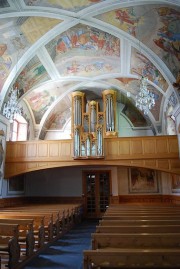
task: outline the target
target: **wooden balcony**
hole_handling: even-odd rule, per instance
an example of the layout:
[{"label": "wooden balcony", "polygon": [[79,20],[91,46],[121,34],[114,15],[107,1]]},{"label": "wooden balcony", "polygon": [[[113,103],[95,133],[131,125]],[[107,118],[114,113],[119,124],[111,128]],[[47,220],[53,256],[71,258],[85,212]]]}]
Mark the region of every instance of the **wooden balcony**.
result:
[{"label": "wooden balcony", "polygon": [[104,159],[97,159],[93,158],[85,160],[78,159],[74,161],[73,154],[73,140],[65,140],[41,141],[37,140],[22,142],[7,142],[6,151],[5,174],[5,178],[7,178],[20,174],[36,170],[51,168],[55,167],[96,165],[103,166],[103,165],[124,166],[144,167],[177,174],[180,174],[180,162],[177,136],[148,136],[144,137],[134,137],[112,138],[104,138]]}]

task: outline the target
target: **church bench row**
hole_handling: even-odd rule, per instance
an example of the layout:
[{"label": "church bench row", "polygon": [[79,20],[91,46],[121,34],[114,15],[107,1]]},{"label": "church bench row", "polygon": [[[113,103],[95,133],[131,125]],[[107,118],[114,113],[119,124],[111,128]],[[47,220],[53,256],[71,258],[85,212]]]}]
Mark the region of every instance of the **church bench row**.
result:
[{"label": "church bench row", "polygon": [[[44,241],[50,241],[52,240],[54,236],[58,236],[60,233],[62,234],[67,230],[73,225],[74,218],[72,214],[70,215],[68,210],[66,214],[62,212],[61,216],[60,216],[58,211],[53,210],[37,209],[28,208],[28,211],[27,209],[23,209],[3,210],[2,214],[3,214],[4,217],[5,215],[13,217],[18,216],[16,215],[28,218],[34,218],[36,227],[35,226],[35,231],[37,231],[38,225],[40,225],[39,221],[41,221],[41,226],[42,224],[44,228],[44,232],[45,236]],[[43,243],[41,239],[39,247],[40,246],[45,243],[44,242]],[[40,216],[42,219],[44,220],[40,220]]]},{"label": "church bench row", "polygon": [[[34,204],[33,206],[26,206],[21,208],[19,207],[8,208],[1,210],[0,222],[4,220],[6,223],[11,220],[12,222],[16,222],[20,219],[19,227],[19,238],[18,245],[25,246],[26,255],[33,256],[36,251],[40,252],[42,248],[46,246],[46,243],[51,243],[56,237],[60,236],[73,226],[73,222],[78,221],[82,218],[78,215],[80,214],[80,210],[75,206],[68,208],[68,205],[65,206],[65,211],[62,206],[60,210],[56,210],[54,206],[47,207],[43,205],[42,207],[37,208]],[[34,240],[28,250],[27,248],[28,244],[24,245],[23,240],[27,243],[27,239],[25,240],[24,234],[20,234],[23,230],[22,221],[27,221],[31,218],[33,221],[33,232],[32,236],[35,238],[35,242],[34,247],[32,245]],[[24,258],[20,257],[20,262],[22,262]],[[57,218],[61,215],[61,218]],[[71,214],[69,213],[71,210]],[[58,227],[59,224],[59,229]],[[64,229],[63,227],[64,224]]]},{"label": "church bench row", "polygon": [[131,204],[111,204],[108,206],[106,211],[115,210],[113,211],[118,210],[116,211],[121,210],[139,210],[137,211],[144,210],[174,210],[178,210],[180,209],[180,205],[176,204],[164,204],[162,203],[158,204],[152,203],[154,204],[148,204],[142,205],[144,204],[138,204],[135,203]]},{"label": "church bench row", "polygon": [[127,212],[129,211],[124,211],[122,212],[115,213],[109,212],[104,214],[104,216],[127,216],[125,215],[136,216],[134,215],[139,216],[147,215],[148,214],[149,216],[154,215],[167,216],[171,216],[180,214],[180,211],[163,212],[159,211],[145,212],[144,210],[143,212],[133,211]]},{"label": "church bench row", "polygon": [[164,219],[154,219],[156,220],[148,219],[127,219],[129,220],[123,219],[114,218],[112,219],[104,219],[103,217],[103,219],[99,221],[99,225],[104,226],[126,226],[149,225],[180,225],[180,218],[178,219],[170,219],[172,218]]},{"label": "church bench row", "polygon": [[20,246],[18,242],[19,232],[19,226],[18,224],[0,223],[0,248],[1,264],[7,265],[9,269],[14,269],[17,265],[19,261],[20,257]]},{"label": "church bench row", "polygon": [[[54,223],[54,225],[57,226],[56,228],[58,234],[59,232],[60,227],[62,231],[64,229],[68,229],[74,224],[72,223],[77,223],[81,221],[81,211],[82,213],[81,207],[83,207],[79,204],[76,205],[72,204],[58,205],[57,203],[56,205],[52,204],[48,205],[44,204],[39,204],[37,205],[29,205],[22,207],[18,207],[6,209],[2,210],[4,211],[8,211],[13,212],[11,211],[28,212],[26,211],[35,213],[38,212],[46,213],[50,213],[53,215],[53,219],[58,222]],[[61,227],[58,225],[61,224]]]},{"label": "church bench row", "polygon": [[84,251],[84,269],[94,268],[152,268],[177,268],[180,260],[178,256],[180,254],[175,255],[173,254],[180,251],[179,244],[180,246],[180,220],[178,211],[171,211],[165,210],[161,214],[161,209],[153,211],[154,210],[142,210],[135,210],[135,212],[127,207],[127,210],[118,210],[112,215],[109,207],[100,221],[98,226],[96,226],[96,232],[92,236],[92,250]]},{"label": "church bench row", "polygon": [[127,226],[105,226],[100,226],[100,225],[96,227],[96,232],[99,233],[133,233],[131,234],[138,233],[179,233],[180,229],[180,225],[145,225]]},{"label": "church bench row", "polygon": [[33,253],[35,246],[35,242],[33,226],[33,219],[12,219],[0,218],[0,224],[17,224],[19,228],[18,235],[18,243],[20,244],[21,250],[21,254],[24,255],[24,251],[26,256],[31,256]]},{"label": "church bench row", "polygon": [[179,248],[180,244],[180,232],[178,233],[98,233],[96,232],[92,234],[92,248],[93,250],[97,249],[112,248],[166,248]]},{"label": "church bench row", "polygon": [[180,207],[174,207],[176,208],[171,207],[169,208],[157,207],[153,208],[153,206],[151,209],[147,207],[147,210],[146,208],[142,209],[137,208],[139,207],[131,208],[126,208],[128,207],[122,208],[118,208],[114,209],[114,207],[109,207],[104,214],[104,216],[117,215],[121,216],[126,215],[136,215],[134,214],[141,215],[147,215],[147,214],[151,215],[155,214],[166,215],[176,215],[180,214]]},{"label": "church bench row", "polygon": [[119,268],[153,268],[164,269],[162,268],[171,269],[180,268],[180,248],[152,249],[153,248],[135,249],[128,248],[126,249],[111,249],[85,250],[83,253],[83,269],[100,268],[108,268],[112,269]]},{"label": "church bench row", "polygon": [[137,215],[139,214],[134,215],[130,215],[126,214],[126,215],[113,216],[107,215],[109,216],[105,215],[101,218],[104,220],[118,220],[116,219],[121,220],[169,220],[167,219],[176,220],[180,220],[180,214],[176,215],[161,215],[157,214],[149,215],[148,213],[145,215]]},{"label": "church bench row", "polygon": [[23,219],[33,219],[33,232],[35,237],[36,243],[35,242],[35,247],[39,248],[43,246],[45,241],[45,237],[44,218],[45,220],[44,215],[40,214],[35,215],[30,213],[26,213],[14,212],[13,213],[9,212],[4,212],[0,214],[0,219],[16,219],[14,220]]}]

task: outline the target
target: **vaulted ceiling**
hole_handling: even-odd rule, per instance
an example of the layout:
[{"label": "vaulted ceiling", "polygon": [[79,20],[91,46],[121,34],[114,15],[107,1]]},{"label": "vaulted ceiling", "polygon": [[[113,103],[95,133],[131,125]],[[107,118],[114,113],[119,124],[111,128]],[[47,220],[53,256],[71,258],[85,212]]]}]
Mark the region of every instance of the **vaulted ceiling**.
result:
[{"label": "vaulted ceiling", "polygon": [[[71,92],[77,90],[86,91],[88,98],[100,98],[102,90],[112,88],[117,90],[118,103],[124,103],[126,109],[123,111],[135,127],[139,124],[151,124],[156,135],[165,133],[165,116],[170,108],[172,109],[180,105],[180,94],[173,86],[180,68],[180,0],[162,0],[158,1],[148,0],[68,0],[1,0],[0,5],[0,79],[1,101],[1,111],[3,111],[3,103],[8,101],[8,93],[12,87],[19,87],[19,102],[23,109],[25,118],[33,125],[38,137],[44,138],[45,130],[50,129],[62,129],[71,116]],[[146,117],[135,108],[135,98],[139,89],[139,81],[142,76],[149,77],[148,89],[155,94],[156,104]],[[132,120],[136,115],[136,120]]]}]

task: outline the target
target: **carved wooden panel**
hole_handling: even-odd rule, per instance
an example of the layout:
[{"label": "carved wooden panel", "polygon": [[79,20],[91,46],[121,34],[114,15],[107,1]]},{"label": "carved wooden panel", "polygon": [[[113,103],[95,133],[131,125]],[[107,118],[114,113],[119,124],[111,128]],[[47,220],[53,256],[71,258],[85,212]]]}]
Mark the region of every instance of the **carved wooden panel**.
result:
[{"label": "carved wooden panel", "polygon": [[115,141],[112,140],[108,141],[108,142],[105,147],[105,155],[108,154],[106,155],[110,156],[110,158],[116,158],[119,154],[119,145],[118,141]]},{"label": "carved wooden panel", "polygon": [[144,139],[143,141],[143,145],[144,153],[147,154],[154,154],[156,151],[156,140],[155,140],[151,138],[149,139]]},{"label": "carved wooden panel", "polygon": [[48,142],[42,143],[44,144],[40,143],[38,146],[38,157],[44,157],[48,158],[49,153],[48,150]]},{"label": "carved wooden panel", "polygon": [[15,147],[16,144],[13,144],[15,145],[8,143],[10,142],[7,142],[8,146],[6,148],[6,160],[11,158],[15,158],[16,156],[15,157],[16,152]]},{"label": "carved wooden panel", "polygon": [[25,157],[26,155],[26,149],[28,147],[24,144],[22,145],[16,145],[16,155],[17,159],[19,157]]},{"label": "carved wooden panel", "polygon": [[122,155],[129,155],[130,153],[130,148],[131,150],[129,141],[125,140],[124,140],[120,143],[119,144],[119,154]]},{"label": "carved wooden panel", "polygon": [[35,157],[37,154],[37,143],[30,143],[32,144],[27,144],[27,157]]},{"label": "carved wooden panel", "polygon": [[169,147],[169,152],[175,153],[176,151],[177,153],[178,145],[178,140],[168,138],[170,139],[168,139]]},{"label": "carved wooden panel", "polygon": [[57,147],[57,143],[51,143],[49,146],[49,157],[58,157],[59,155],[59,147]]},{"label": "carved wooden panel", "polygon": [[131,143],[131,154],[133,155],[137,154],[141,154],[141,157],[143,153],[142,140],[143,139],[137,139],[139,140],[136,139],[134,140],[132,140]]},{"label": "carved wooden panel", "polygon": [[156,147],[157,153],[165,153],[169,152],[168,147],[168,141],[163,139],[156,139]]},{"label": "carved wooden panel", "polygon": [[72,158],[72,143],[66,142],[62,142],[59,146],[59,157],[61,157],[63,159],[67,159],[71,160]]}]

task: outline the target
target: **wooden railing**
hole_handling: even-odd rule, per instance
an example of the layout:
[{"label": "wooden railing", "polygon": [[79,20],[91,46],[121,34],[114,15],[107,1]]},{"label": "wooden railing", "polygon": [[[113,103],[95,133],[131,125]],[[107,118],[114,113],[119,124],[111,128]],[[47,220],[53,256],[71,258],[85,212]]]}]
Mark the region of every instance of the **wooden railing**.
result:
[{"label": "wooden railing", "polygon": [[58,167],[73,166],[100,165],[132,166],[149,168],[163,171],[178,174],[180,174],[180,163],[178,147],[178,141],[177,136],[157,136],[153,137],[147,136],[149,137],[135,137],[113,138],[108,138],[104,139],[104,159],[98,159],[94,158],[83,160],[80,159],[76,160],[73,159],[73,140],[40,141],[36,140],[23,142],[7,142],[6,152],[5,173],[5,178],[7,178],[20,174],[36,170]]}]

